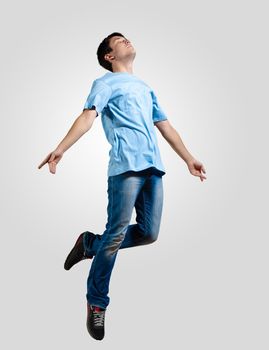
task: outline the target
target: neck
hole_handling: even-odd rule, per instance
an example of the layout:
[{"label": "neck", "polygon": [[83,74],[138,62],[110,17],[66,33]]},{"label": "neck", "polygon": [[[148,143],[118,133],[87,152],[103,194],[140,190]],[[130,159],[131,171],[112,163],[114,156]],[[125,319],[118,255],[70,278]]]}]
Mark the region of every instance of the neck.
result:
[{"label": "neck", "polygon": [[113,73],[120,72],[127,72],[125,73],[133,74],[133,70],[132,63],[127,64],[123,64],[121,63],[115,62],[112,66]]}]

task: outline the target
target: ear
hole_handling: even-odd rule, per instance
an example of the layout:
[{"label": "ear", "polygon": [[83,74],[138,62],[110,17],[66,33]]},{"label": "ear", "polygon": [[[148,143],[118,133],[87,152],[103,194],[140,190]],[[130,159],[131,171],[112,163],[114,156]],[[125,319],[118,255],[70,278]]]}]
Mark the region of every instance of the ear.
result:
[{"label": "ear", "polygon": [[111,61],[109,60],[114,60],[115,57],[109,54],[107,54],[104,56],[105,60]]}]

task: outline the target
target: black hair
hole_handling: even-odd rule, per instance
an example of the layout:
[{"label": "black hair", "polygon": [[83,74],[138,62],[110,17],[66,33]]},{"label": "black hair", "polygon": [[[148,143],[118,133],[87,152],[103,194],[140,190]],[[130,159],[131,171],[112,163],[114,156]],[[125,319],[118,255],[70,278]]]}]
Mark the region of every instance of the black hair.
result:
[{"label": "black hair", "polygon": [[113,72],[112,66],[111,62],[107,61],[104,57],[104,56],[112,51],[112,49],[110,46],[110,39],[115,36],[119,36],[124,37],[124,35],[118,32],[113,32],[113,33],[107,36],[100,44],[97,50],[97,56],[99,64],[104,68],[112,72]]}]

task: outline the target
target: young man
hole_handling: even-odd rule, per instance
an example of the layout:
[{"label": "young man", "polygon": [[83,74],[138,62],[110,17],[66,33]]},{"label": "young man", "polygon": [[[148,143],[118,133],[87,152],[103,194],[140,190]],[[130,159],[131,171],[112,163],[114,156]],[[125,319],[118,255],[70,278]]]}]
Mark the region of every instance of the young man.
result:
[{"label": "young man", "polygon": [[[148,244],[156,241],[159,232],[163,202],[163,190],[162,177],[165,173],[159,150],[154,125],[178,155],[185,161],[191,174],[199,177],[202,182],[206,178],[202,173],[206,173],[204,166],[191,155],[185,147],[179,135],[168,120],[159,103],[153,90],[144,82],[133,74],[133,62],[136,55],[135,48],[125,36],[118,32],[114,32],[105,38],[98,47],[97,53],[99,64],[109,72],[94,80],[82,113],[76,120],[67,134],[54,151],[50,153],[40,165],[39,169],[47,163],[52,174],[56,174],[56,167],[66,150],[90,129],[96,117],[102,114],[102,124],[108,141],[112,146],[109,153],[108,176],[108,199],[106,228],[102,235],[86,231],[80,234],[74,246],[65,261],[64,268],[68,270],[79,261],[86,259],[93,259],[87,282],[87,329],[93,338],[100,340],[104,338],[104,326],[105,312],[110,300],[108,295],[110,278],[117,254],[119,249]],[[133,208],[136,210],[136,224],[130,224]]]}]

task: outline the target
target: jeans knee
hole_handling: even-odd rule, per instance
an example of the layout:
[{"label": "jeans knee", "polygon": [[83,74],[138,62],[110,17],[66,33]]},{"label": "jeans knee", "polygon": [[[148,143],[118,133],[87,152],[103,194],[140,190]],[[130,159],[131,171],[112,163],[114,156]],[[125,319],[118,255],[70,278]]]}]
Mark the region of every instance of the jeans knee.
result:
[{"label": "jeans knee", "polygon": [[125,235],[124,233],[120,233],[112,238],[109,242],[108,246],[107,247],[107,255],[110,256],[116,253],[120,247],[121,244],[124,239]]},{"label": "jeans knee", "polygon": [[150,244],[154,243],[157,239],[158,237],[158,233],[154,232],[155,233],[150,233],[146,235],[145,236],[144,240],[146,244]]}]

